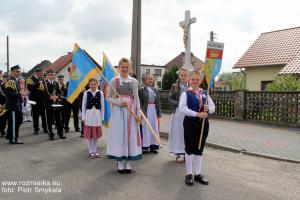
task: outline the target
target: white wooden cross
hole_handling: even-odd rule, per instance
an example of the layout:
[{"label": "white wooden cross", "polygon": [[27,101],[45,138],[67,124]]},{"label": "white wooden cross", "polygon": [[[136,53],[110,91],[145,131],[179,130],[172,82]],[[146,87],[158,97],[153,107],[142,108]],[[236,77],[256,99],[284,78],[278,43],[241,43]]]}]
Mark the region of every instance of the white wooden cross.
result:
[{"label": "white wooden cross", "polygon": [[184,32],[183,39],[185,50],[185,57],[184,66],[182,66],[190,71],[194,70],[194,68],[191,63],[191,45],[190,26],[191,24],[196,22],[196,17],[190,18],[190,11],[188,10],[186,11],[185,12],[185,20],[179,23],[179,24],[183,29]]}]

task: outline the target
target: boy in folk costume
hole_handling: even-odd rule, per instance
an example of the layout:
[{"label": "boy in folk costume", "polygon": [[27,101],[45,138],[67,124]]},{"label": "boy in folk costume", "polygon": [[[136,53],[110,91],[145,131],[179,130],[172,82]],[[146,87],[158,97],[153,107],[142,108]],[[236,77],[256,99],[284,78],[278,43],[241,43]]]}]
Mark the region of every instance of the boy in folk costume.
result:
[{"label": "boy in folk costume", "polygon": [[[153,86],[154,81],[153,77],[154,76],[150,74],[146,74],[145,79],[145,84],[146,86],[139,89],[139,97],[140,101],[141,109],[146,116],[150,123],[158,138],[159,138],[159,125],[158,121],[161,116],[160,106],[160,102],[158,96],[158,92]],[[142,145],[143,153],[145,153],[150,150],[150,152],[154,153],[158,153],[159,145],[156,141],[149,128],[145,126],[142,126]]]},{"label": "boy in folk costume", "polygon": [[[176,83],[172,85],[170,97],[169,95],[169,101],[172,107],[172,113],[170,122],[169,133],[168,145],[170,153],[174,153],[176,156],[176,162],[184,162],[184,157],[185,153],[184,146],[185,148],[184,141],[183,125],[184,115],[180,113],[178,107],[179,103],[180,95],[188,89],[188,83],[189,73],[186,69],[182,68],[181,68],[178,75],[178,79]],[[182,161],[180,161],[181,156],[183,157]]]},{"label": "boy in folk costume", "polygon": [[100,156],[100,155],[97,151],[97,141],[102,135],[102,119],[104,119],[104,96],[102,92],[103,91],[98,90],[98,82],[97,80],[93,78],[89,80],[89,87],[91,88],[84,92],[82,104],[82,120],[84,124],[84,136],[87,140],[88,147],[89,151],[89,157],[92,159],[101,157]]},{"label": "boy in folk costume", "polygon": [[[124,173],[131,173],[131,165],[130,161],[134,161],[142,159],[142,149],[139,124],[141,123],[141,114],[140,103],[138,93],[138,81],[135,79],[129,76],[129,71],[131,67],[129,59],[123,58],[119,62],[119,66],[120,76],[116,77],[110,81],[110,85],[108,88],[107,99],[113,105],[110,123],[109,135],[107,149],[107,154],[109,159],[115,159],[117,162],[118,172],[123,174]],[[135,118],[129,111],[127,107],[131,109],[137,117]],[[117,96],[116,92],[111,88],[112,87],[118,92],[120,96]]]},{"label": "boy in folk costume", "polygon": [[[186,175],[185,179],[187,185],[192,186],[193,184],[193,173],[192,171],[194,162],[195,173],[194,180],[202,184],[207,185],[208,183],[207,179],[202,175],[201,167],[202,163],[202,155],[204,147],[208,134],[209,129],[208,114],[212,114],[215,110],[215,106],[212,100],[209,95],[206,95],[206,91],[203,91],[199,86],[202,82],[202,78],[200,73],[197,71],[193,71],[190,77],[190,87],[187,91],[182,93],[179,104],[179,112],[183,113],[185,116],[183,123],[184,131],[185,153],[186,171]],[[202,124],[202,120],[204,120],[204,130],[200,150],[198,149],[199,143]],[[208,105],[205,105],[206,99],[208,100]]]}]

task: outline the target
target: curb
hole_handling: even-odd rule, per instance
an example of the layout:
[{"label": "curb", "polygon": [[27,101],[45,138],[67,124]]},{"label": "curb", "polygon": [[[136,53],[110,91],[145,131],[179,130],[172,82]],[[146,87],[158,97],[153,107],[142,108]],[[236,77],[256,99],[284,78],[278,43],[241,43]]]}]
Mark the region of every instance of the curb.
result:
[{"label": "curb", "polygon": [[[280,157],[276,157],[271,155],[263,154],[259,153],[251,152],[248,151],[243,149],[239,149],[223,145],[210,142],[206,142],[206,146],[217,149],[221,150],[228,151],[236,153],[239,153],[247,155],[259,157],[269,159],[280,161],[288,162],[298,164],[300,164],[300,160],[287,159],[287,158]],[[166,132],[162,132],[161,130],[160,135],[162,137],[168,139],[168,133]]]}]

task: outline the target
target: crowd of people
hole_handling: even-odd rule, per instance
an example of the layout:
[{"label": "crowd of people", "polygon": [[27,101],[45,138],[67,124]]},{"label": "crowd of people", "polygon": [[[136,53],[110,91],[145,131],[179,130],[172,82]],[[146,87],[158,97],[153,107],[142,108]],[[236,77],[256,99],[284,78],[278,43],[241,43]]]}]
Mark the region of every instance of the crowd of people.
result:
[{"label": "crowd of people", "polygon": [[[47,133],[49,137],[49,140],[54,140],[54,134],[52,128],[54,124],[58,134],[61,139],[65,139],[64,133],[69,132],[69,124],[72,110],[73,112],[75,132],[81,132],[79,124],[79,116],[78,116],[81,105],[81,101],[80,96],[71,104],[66,100],[67,96],[67,87],[68,83],[65,84],[63,75],[58,75],[58,81],[55,80],[55,72],[51,70],[44,74],[41,69],[36,69],[33,75],[26,80],[21,75],[21,67],[17,65],[11,68],[11,73],[9,77],[3,77],[1,71],[0,76],[0,103],[2,110],[0,113],[1,137],[8,139],[10,144],[23,144],[23,142],[18,139],[18,128],[22,122],[33,122],[33,134],[37,136],[40,132],[39,123],[41,117],[42,125],[42,132]],[[13,129],[8,128],[12,125]]]},{"label": "crowd of people", "polygon": [[[147,73],[144,78],[144,86],[140,87],[138,81],[130,75],[131,65],[129,59],[123,58],[119,61],[118,70],[119,74],[109,82],[106,97],[100,89],[99,80],[94,78],[90,79],[87,85],[73,103],[67,101],[68,86],[69,82],[65,83],[63,75],[58,75],[58,81],[55,80],[55,73],[52,69],[45,74],[41,69],[36,69],[33,75],[25,81],[21,76],[21,68],[17,65],[11,68],[11,75],[4,80],[0,72],[0,127],[1,137],[7,138],[10,144],[24,144],[19,139],[19,128],[23,122],[33,123],[33,135],[40,134],[39,121],[41,117],[43,133],[47,133],[50,141],[54,140],[54,126],[60,139],[66,139],[65,133],[70,131],[69,124],[72,111],[73,113],[75,132],[80,132],[80,137],[86,138],[88,149],[88,155],[92,160],[100,157],[97,146],[97,142],[102,136],[102,122],[105,114],[104,99],[112,104],[110,125],[108,133],[107,154],[108,159],[114,159],[117,163],[117,171],[121,174],[127,174],[132,172],[132,161],[142,160],[142,154],[149,153],[158,154],[160,146],[159,135],[160,116],[161,118],[159,92],[154,86],[154,76]],[[169,101],[172,106],[172,114],[170,123],[168,147],[170,152],[175,154],[176,162],[186,162],[186,172],[185,181],[187,185],[192,186],[194,181],[207,185],[208,183],[201,170],[203,149],[208,135],[209,128],[208,115],[214,112],[215,106],[209,95],[199,87],[204,79],[199,71],[190,72],[182,67],[178,73],[178,81],[172,87]],[[201,127],[204,119],[204,128],[202,141],[199,149]],[[143,115],[148,119],[147,124]],[[78,119],[81,112],[81,120]],[[195,174],[193,177],[193,165]]]}]

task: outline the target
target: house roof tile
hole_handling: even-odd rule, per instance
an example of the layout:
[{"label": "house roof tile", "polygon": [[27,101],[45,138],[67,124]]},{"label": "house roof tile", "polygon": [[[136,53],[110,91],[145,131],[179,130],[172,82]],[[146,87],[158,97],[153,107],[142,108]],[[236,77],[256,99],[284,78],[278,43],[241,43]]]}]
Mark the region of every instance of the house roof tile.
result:
[{"label": "house roof tile", "polygon": [[300,74],[300,53],[299,55],[286,65],[283,68],[279,73],[280,74]]},{"label": "house roof tile", "polygon": [[[239,60],[235,64],[233,68],[246,68],[260,66],[286,66],[283,72],[294,71],[299,71],[300,41],[300,27],[296,27],[294,28],[286,29],[268,32],[262,33],[254,42]],[[297,70],[294,68],[297,67]],[[297,59],[294,61],[292,60]]]},{"label": "house roof tile", "polygon": [[43,70],[47,71],[52,70],[53,70],[57,73],[59,71],[64,67],[69,64],[72,60],[72,54],[73,56],[72,52],[70,52],[66,55],[62,56],[59,58],[54,62]]},{"label": "house roof tile", "polygon": [[[184,64],[184,58],[185,54],[186,53],[182,52],[181,53],[165,65],[166,68],[169,69],[173,67],[174,66],[178,66],[180,69]],[[198,58],[192,54],[192,64],[194,65],[195,69],[201,69],[202,65],[203,65],[203,61]]]}]

